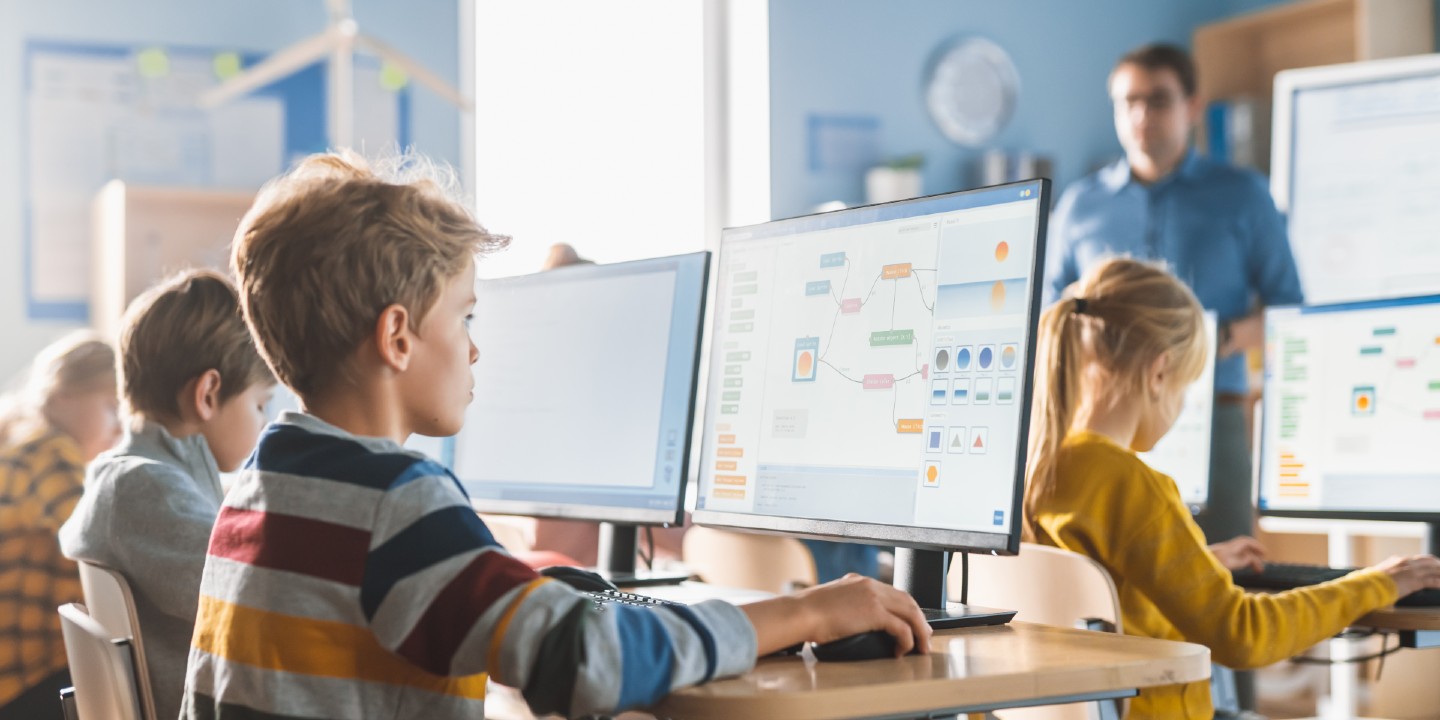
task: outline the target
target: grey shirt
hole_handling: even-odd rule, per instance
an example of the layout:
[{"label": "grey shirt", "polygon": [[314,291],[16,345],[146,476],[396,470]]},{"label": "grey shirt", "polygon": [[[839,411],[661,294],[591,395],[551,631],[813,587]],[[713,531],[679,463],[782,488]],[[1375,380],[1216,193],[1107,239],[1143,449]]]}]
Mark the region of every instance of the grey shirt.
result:
[{"label": "grey shirt", "polygon": [[82,499],[60,532],[61,549],[67,557],[116,569],[127,579],[134,594],[157,713],[161,719],[179,716],[187,661],[197,609],[199,589],[210,535],[223,499],[219,470],[203,434],[176,439],[157,423],[144,422],[138,430],[129,432],[119,446],[97,458],[89,467]]}]

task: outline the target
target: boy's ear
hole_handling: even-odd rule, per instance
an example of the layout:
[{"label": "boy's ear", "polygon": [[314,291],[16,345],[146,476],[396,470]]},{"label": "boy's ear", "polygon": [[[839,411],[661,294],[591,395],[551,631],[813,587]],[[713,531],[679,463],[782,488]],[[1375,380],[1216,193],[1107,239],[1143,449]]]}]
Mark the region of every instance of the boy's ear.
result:
[{"label": "boy's ear", "polygon": [[374,338],[376,348],[382,363],[398,373],[407,370],[413,348],[413,333],[411,332],[408,311],[402,304],[391,304],[382,311],[377,321]]},{"label": "boy's ear", "polygon": [[212,368],[207,370],[195,379],[189,391],[190,408],[200,422],[207,422],[219,413],[221,404],[220,396],[222,384],[222,380],[218,370]]}]

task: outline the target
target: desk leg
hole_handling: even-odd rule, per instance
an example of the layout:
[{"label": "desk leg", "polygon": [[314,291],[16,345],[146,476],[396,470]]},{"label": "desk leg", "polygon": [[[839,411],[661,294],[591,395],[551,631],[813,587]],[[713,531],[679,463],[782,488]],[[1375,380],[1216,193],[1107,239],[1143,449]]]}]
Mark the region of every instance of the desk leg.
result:
[{"label": "desk leg", "polygon": [[[1329,696],[1319,699],[1319,714],[1328,720],[1352,720],[1358,716],[1359,704],[1358,690],[1359,680],[1357,666],[1349,663],[1331,664]],[[1329,562],[1332,567],[1348,567],[1354,564],[1350,531],[1344,527],[1332,527],[1328,534],[1328,548]],[[1332,660],[1349,658],[1354,652],[1356,641],[1340,639],[1329,640],[1329,653]]]}]

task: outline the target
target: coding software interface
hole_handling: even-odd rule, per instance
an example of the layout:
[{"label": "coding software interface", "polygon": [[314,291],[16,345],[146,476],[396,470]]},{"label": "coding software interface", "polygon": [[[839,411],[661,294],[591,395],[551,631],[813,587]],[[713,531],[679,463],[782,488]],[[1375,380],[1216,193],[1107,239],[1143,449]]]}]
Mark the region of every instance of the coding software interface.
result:
[{"label": "coding software interface", "polygon": [[1207,311],[1205,315],[1208,354],[1203,373],[1187,390],[1181,412],[1172,426],[1151,451],[1138,454],[1148,465],[1174,479],[1185,503],[1193,508],[1205,505],[1208,500],[1214,403],[1214,372],[1217,350],[1217,321],[1215,313]]},{"label": "coding software interface", "polygon": [[1259,503],[1262,510],[1334,512],[1387,512],[1440,513],[1440,465],[1435,460],[1435,445],[1440,436],[1440,296],[1344,306],[1269,309],[1267,314],[1263,433]]},{"label": "coding software interface", "polygon": [[543,274],[479,283],[471,334],[481,354],[473,369],[475,395],[455,447],[455,472],[478,505],[493,500],[673,511],[677,506],[686,474],[682,456],[688,432],[705,276],[704,253],[617,265],[568,268]]},{"label": "coding software interface", "polygon": [[1016,462],[1023,400],[1040,186],[1039,182],[726,231],[721,253],[698,508],[716,511],[1008,534],[1017,483]]}]

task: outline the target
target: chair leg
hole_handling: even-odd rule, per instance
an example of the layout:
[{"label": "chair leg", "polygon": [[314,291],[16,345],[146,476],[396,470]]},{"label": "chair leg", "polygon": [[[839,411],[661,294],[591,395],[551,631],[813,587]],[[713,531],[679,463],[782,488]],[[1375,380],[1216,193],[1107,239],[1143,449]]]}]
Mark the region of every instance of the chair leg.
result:
[{"label": "chair leg", "polygon": [[59,699],[65,720],[78,720],[78,709],[76,703],[74,686],[63,688],[59,693]]}]

